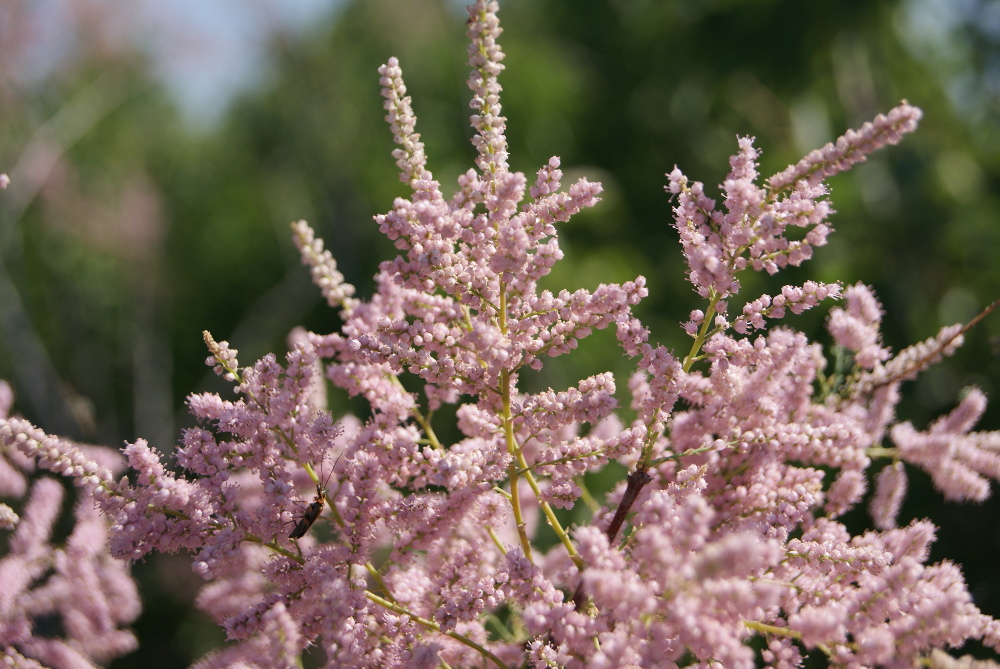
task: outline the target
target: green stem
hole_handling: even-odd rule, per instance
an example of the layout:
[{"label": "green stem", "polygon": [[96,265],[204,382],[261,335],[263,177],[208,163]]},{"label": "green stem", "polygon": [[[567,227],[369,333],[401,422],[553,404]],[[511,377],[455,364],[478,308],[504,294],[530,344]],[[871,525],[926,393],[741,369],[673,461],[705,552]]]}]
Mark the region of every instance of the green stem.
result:
[{"label": "green stem", "polygon": [[[524,475],[535,496],[539,499],[539,503],[548,523],[566,549],[572,561],[581,571],[587,566],[576,550],[568,534],[562,526],[550,504],[541,500],[542,491],[530,469]],[[528,465],[519,449],[515,456],[519,465],[526,470]]]},{"label": "green stem", "polygon": [[392,594],[381,573],[370,562],[366,562],[364,566],[372,578],[378,586],[385,594],[385,598],[389,601],[395,603],[396,601]]},{"label": "green stem", "polygon": [[[702,347],[710,335],[714,333],[712,326],[716,312],[717,305],[720,300],[718,295],[715,291],[710,289],[709,302],[701,325],[689,352],[682,362],[682,369],[684,373],[688,373],[699,356]],[[659,431],[652,429],[652,423],[646,425],[647,431],[647,437],[642,449],[637,469],[644,471],[654,464],[652,460],[653,448],[660,435]]]},{"label": "green stem", "polygon": [[[744,620],[743,623],[749,629],[765,634],[770,634],[794,639],[801,640],[801,632],[785,627],[780,627],[763,623],[758,621],[748,621]],[[828,656],[832,656],[832,649],[828,646],[824,644],[816,644],[818,649]],[[845,646],[855,652],[858,648],[856,643],[846,643]]]},{"label": "green stem", "polygon": [[801,632],[785,627],[780,627],[763,623],[758,621],[750,621],[744,620],[743,625],[750,629],[765,634],[769,634],[796,639],[801,639]]},{"label": "green stem", "polygon": [[899,448],[871,447],[865,450],[865,453],[868,457],[873,459],[878,458],[892,458],[894,459],[899,457]]},{"label": "green stem", "polygon": [[514,436],[513,431],[510,395],[510,378],[508,370],[501,370],[502,413],[501,417],[507,449],[512,458],[508,468],[508,474],[510,482],[510,501],[521,546],[525,556],[529,561],[533,561],[530,541],[527,535],[526,526],[523,516],[520,499],[519,482],[520,477],[518,467],[523,458]]},{"label": "green stem", "polygon": [[564,457],[548,461],[541,462],[537,462],[526,469],[519,470],[519,474],[522,475],[539,467],[560,464],[603,454],[603,450],[595,450],[586,453]]},{"label": "green stem", "polygon": [[[500,417],[507,449],[512,458],[508,468],[508,476],[510,481],[511,493],[510,500],[521,547],[525,556],[529,561],[533,561],[530,541],[527,535],[526,526],[523,516],[520,500],[518,462],[523,459],[513,432],[513,417],[511,403],[511,382],[509,370],[503,369],[500,373],[501,415]],[[503,335],[508,335],[506,282],[501,279],[499,286],[499,294],[500,304],[498,314],[498,327]]]},{"label": "green stem", "polygon": [[678,460],[683,457],[694,455],[710,451],[715,448],[714,444],[702,447],[689,449],[680,453],[674,453],[670,455],[664,456],[655,460],[650,463],[651,466],[656,466],[670,460]]},{"label": "green stem", "polygon": [[713,289],[709,298],[709,302],[701,325],[690,350],[683,362],[682,368],[685,373],[689,372],[694,363],[697,358],[701,348],[706,340],[714,318],[719,298]]},{"label": "green stem", "polygon": [[[437,437],[429,420],[415,406],[411,411],[411,415],[418,424],[432,446],[438,450],[445,450]],[[406,392],[404,387],[397,375],[393,374],[388,376],[394,385],[404,392]]]},{"label": "green stem", "polygon": [[495,531],[492,527],[487,526],[486,528],[487,532],[494,544],[499,550],[503,554],[505,555],[507,551],[505,546],[498,536]]},{"label": "green stem", "polygon": [[443,631],[438,623],[415,614],[399,604],[379,596],[367,590],[364,594],[373,602],[395,612],[408,617],[419,625],[427,629],[444,634],[481,654],[485,658],[489,660],[501,669],[511,669],[502,660],[483,646],[465,636],[454,631]]},{"label": "green stem", "polygon": [[300,564],[304,564],[305,560],[301,555],[292,552],[280,546],[274,541],[265,542],[261,537],[251,534],[245,534],[243,540],[244,541],[258,544],[295,561]]}]

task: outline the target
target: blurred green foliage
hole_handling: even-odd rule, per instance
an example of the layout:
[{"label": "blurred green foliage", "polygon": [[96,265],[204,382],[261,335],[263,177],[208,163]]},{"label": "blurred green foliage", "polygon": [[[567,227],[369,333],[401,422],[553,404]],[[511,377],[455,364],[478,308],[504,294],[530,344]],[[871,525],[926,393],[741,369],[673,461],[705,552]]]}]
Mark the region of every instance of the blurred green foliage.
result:
[{"label": "blurred green foliage", "polygon": [[[434,173],[448,194],[457,175],[472,166],[463,12],[442,0],[370,0],[347,4],[303,35],[273,37],[271,69],[258,89],[239,98],[217,125],[198,130],[185,126],[172,101],[153,80],[148,62],[134,49],[110,53],[86,42],[50,77],[26,82],[5,71],[0,93],[0,165],[15,181],[0,199],[0,372],[19,392],[18,410],[44,429],[110,445],[143,435],[168,452],[186,421],[183,400],[188,392],[226,389],[205,367],[201,329],[231,342],[245,365],[268,351],[286,351],[284,338],[295,324],[328,332],[339,324],[311,284],[289,240],[288,221],[305,217],[330,247],[348,280],[367,293],[378,262],[394,252],[370,220],[406,192],[393,163],[376,70],[391,55],[399,56]],[[1000,294],[1000,116],[997,112],[1000,12],[986,0],[829,1],[763,0],[502,0],[504,105],[512,166],[531,175],[552,155],[561,156],[568,184],[579,175],[604,182],[604,202],[566,225],[560,236],[567,260],[556,267],[548,286],[573,289],[646,275],[651,295],[639,309],[657,339],[683,350],[688,344],[677,324],[700,305],[685,280],[663,176],[676,165],[713,192],[726,175],[738,134],[755,136],[764,177],[906,98],[926,112],[919,132],[832,182],[837,233],[804,269],[745,279],[746,300],[808,278],[873,284],[886,309],[885,338],[896,349],[932,335],[943,324],[967,320]],[[942,529],[935,555],[962,561],[979,606],[1000,616],[1000,577],[995,572],[1000,532],[993,500],[980,508],[946,504],[915,474],[904,516],[931,516]],[[998,398],[1000,316],[974,329],[961,353],[915,383],[901,413],[920,427],[953,405],[959,389],[974,382]],[[143,582],[151,598],[142,622],[143,650],[117,665],[178,666],[207,649],[176,641],[197,637],[177,595],[192,586],[165,586],[162,576]],[[607,368],[615,369],[622,388],[629,368],[611,337],[602,335],[525,384],[560,387]],[[823,313],[790,320],[822,340]],[[982,427],[1000,427],[997,401]],[[185,581],[172,561],[168,570],[142,569]]]}]

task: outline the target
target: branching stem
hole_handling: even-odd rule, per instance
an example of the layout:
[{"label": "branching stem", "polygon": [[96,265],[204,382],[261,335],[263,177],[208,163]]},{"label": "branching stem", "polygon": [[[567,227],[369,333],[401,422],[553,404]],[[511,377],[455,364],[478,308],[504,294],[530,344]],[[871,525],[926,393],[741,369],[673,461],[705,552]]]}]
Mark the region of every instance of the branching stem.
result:
[{"label": "branching stem", "polygon": [[444,631],[438,623],[422,617],[410,611],[401,605],[366,590],[365,594],[369,600],[385,608],[406,616],[422,627],[443,634],[476,651],[501,669],[511,669],[502,660],[483,646],[469,638],[454,631]]}]

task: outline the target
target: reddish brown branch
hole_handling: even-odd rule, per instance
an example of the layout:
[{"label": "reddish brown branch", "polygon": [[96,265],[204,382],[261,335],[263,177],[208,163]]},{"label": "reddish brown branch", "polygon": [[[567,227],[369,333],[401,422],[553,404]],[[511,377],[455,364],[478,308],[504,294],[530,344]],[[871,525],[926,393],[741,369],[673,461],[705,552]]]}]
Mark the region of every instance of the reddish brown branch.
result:
[{"label": "reddish brown branch", "polygon": [[[652,481],[652,477],[643,469],[637,469],[628,476],[626,489],[621,499],[614,515],[607,529],[606,534],[610,545],[614,545],[618,534],[625,520],[643,487]],[[586,596],[583,590],[582,580],[573,595],[573,602],[577,610],[582,610],[586,602]]]}]

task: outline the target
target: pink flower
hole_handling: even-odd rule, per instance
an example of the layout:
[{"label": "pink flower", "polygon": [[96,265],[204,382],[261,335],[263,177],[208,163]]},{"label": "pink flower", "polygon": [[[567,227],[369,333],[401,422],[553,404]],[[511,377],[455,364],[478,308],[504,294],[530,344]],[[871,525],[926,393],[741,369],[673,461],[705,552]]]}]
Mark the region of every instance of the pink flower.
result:
[{"label": "pink flower", "polygon": [[900,459],[924,470],[930,475],[936,487],[942,491],[948,499],[982,501],[990,494],[989,479],[1000,478],[1000,432],[969,432],[985,409],[986,397],[979,389],[971,388],[960,404],[949,414],[940,418],[925,432],[918,432],[908,423],[896,424],[891,431],[891,437],[898,449]]},{"label": "pink flower", "polygon": [[818,183],[835,174],[848,169],[855,164],[864,161],[867,155],[888,144],[897,144],[904,133],[913,132],[922,116],[921,110],[910,105],[904,100],[886,115],[879,114],[872,122],[867,122],[858,130],[849,131],[834,142],[812,152],[796,164],[771,177],[769,181],[771,189],[780,190],[803,180],[813,184]]},{"label": "pink flower", "polygon": [[[7,550],[0,560],[0,641],[5,649],[5,660],[13,666],[91,666],[131,652],[137,644],[134,634],[125,627],[139,615],[138,591],[126,564],[113,559],[107,552],[109,529],[107,519],[99,513],[87,492],[109,485],[111,471],[83,453],[81,445],[46,435],[20,418],[0,418],[0,462],[19,476],[18,484],[1,491],[8,498],[28,497],[17,515],[8,504],[0,504],[4,530],[14,529],[6,542]],[[27,484],[31,462],[15,456],[14,447],[38,459],[39,465],[75,478],[84,487],[70,521],[64,520],[64,486],[50,477],[40,477]],[[51,617],[60,620],[63,631],[59,637],[38,626],[38,620]],[[120,469],[114,454],[90,446],[89,455]],[[71,527],[69,536],[52,537],[57,523]]]},{"label": "pink flower", "polygon": [[861,368],[870,369],[889,358],[890,352],[881,346],[879,327],[883,311],[868,287],[858,284],[848,288],[844,293],[846,309],[837,308],[832,310],[827,327],[837,344],[853,352],[855,361]]},{"label": "pink flower", "polygon": [[870,510],[875,526],[880,529],[887,530],[895,527],[897,519],[907,489],[907,480],[904,466],[902,462],[896,462],[883,468],[876,478],[875,492],[870,503]]}]

